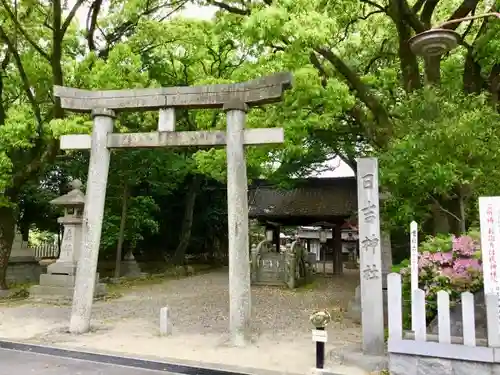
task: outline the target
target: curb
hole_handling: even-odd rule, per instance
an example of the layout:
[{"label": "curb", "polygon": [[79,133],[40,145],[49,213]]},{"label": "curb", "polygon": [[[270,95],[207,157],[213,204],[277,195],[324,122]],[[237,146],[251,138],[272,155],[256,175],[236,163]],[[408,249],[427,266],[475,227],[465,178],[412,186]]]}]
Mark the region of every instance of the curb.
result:
[{"label": "curb", "polygon": [[53,347],[0,340],[0,349],[29,352],[33,353],[94,362],[106,364],[120,365],[126,367],[136,368],[189,375],[252,375],[265,373],[268,374],[279,374],[276,372],[272,372],[264,370],[253,369],[247,372],[235,372],[227,370],[186,365],[135,358],[122,356],[64,349]]}]

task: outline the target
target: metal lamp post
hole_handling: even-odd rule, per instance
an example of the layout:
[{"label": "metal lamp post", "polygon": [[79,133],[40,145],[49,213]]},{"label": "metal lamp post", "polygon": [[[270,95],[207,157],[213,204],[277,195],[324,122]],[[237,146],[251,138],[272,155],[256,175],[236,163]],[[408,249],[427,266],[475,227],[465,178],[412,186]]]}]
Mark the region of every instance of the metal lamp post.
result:
[{"label": "metal lamp post", "polygon": [[480,18],[492,17],[496,17],[500,19],[500,13],[494,12],[451,20],[443,23],[436,27],[416,35],[409,39],[410,49],[417,55],[425,56],[428,57],[441,55],[455,48],[459,43],[461,36],[453,30],[444,28],[444,26]]}]

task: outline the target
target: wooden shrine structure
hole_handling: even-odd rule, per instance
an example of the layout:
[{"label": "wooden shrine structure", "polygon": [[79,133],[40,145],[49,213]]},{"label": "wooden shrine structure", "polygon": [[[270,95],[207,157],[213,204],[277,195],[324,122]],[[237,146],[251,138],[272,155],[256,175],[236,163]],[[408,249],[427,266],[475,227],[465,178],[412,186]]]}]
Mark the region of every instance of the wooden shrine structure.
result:
[{"label": "wooden shrine structure", "polygon": [[265,180],[256,180],[249,187],[249,218],[258,220],[268,231],[273,230],[272,244],[276,252],[280,252],[280,227],[285,226],[318,226],[332,231],[332,237],[327,239],[326,244],[331,253],[334,274],[342,273],[342,247],[341,228],[357,211],[357,186],[355,177],[342,177],[338,178],[317,178],[297,179],[289,189],[285,189]]}]

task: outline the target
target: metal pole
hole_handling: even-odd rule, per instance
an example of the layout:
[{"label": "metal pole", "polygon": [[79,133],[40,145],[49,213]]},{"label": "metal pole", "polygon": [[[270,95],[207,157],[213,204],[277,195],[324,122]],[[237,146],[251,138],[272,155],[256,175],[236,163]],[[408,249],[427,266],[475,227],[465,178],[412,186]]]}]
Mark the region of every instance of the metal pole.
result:
[{"label": "metal pole", "polygon": [[[321,369],[325,368],[324,367],[325,353],[325,343],[323,342],[317,341],[316,344],[316,368]],[[322,331],[326,329],[323,327],[317,327],[316,329]]]}]

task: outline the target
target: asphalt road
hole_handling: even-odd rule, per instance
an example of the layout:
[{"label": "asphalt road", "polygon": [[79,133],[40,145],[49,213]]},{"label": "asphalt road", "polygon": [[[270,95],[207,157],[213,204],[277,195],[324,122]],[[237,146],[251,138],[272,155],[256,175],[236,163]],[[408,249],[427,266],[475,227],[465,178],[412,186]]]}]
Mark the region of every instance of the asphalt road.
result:
[{"label": "asphalt road", "polygon": [[174,374],[171,372],[149,370],[95,362],[54,356],[14,350],[0,349],[0,375],[11,375],[15,374],[24,375],[34,374],[39,375],[129,375],[163,375]]}]

